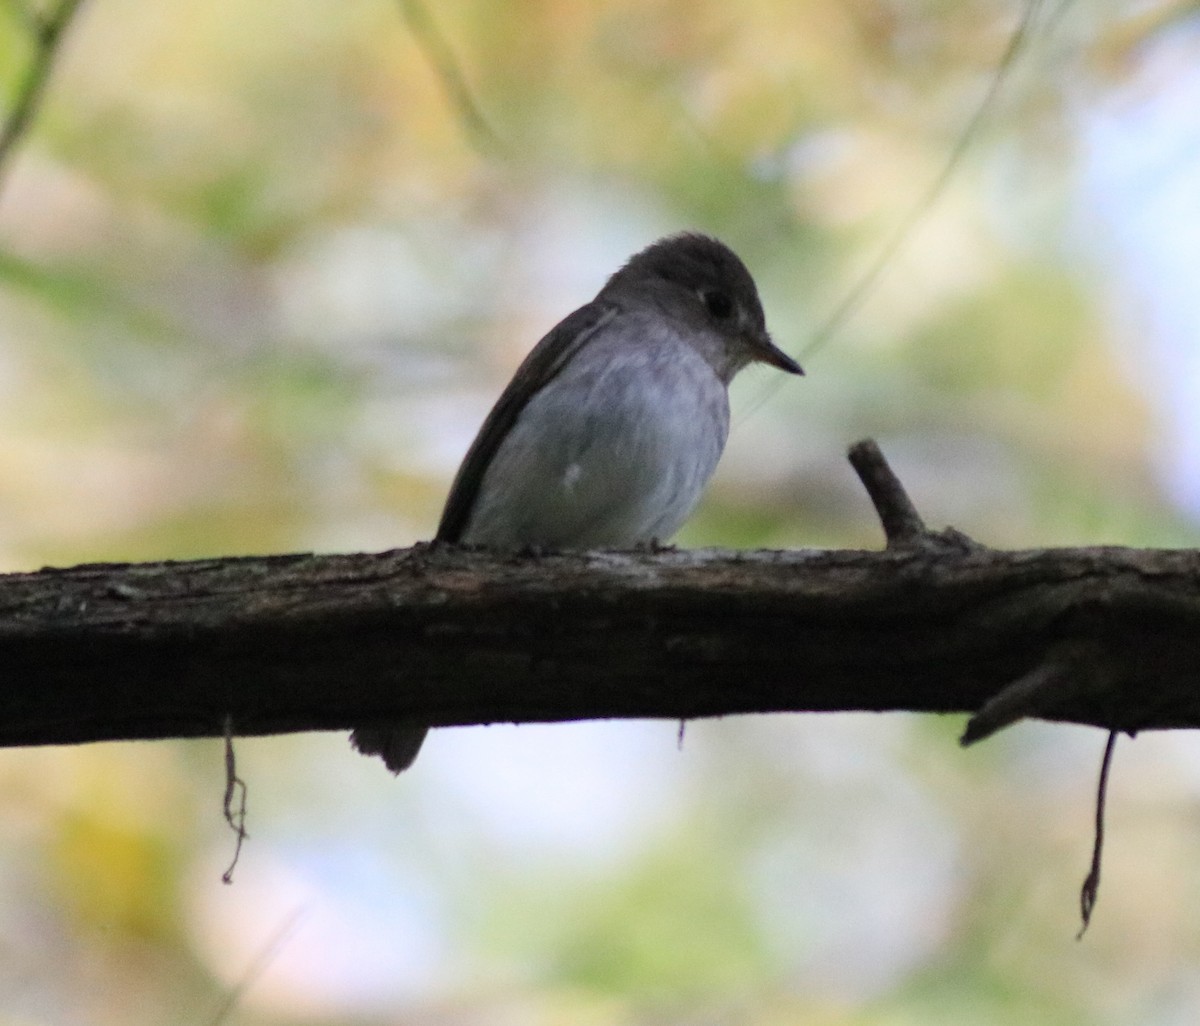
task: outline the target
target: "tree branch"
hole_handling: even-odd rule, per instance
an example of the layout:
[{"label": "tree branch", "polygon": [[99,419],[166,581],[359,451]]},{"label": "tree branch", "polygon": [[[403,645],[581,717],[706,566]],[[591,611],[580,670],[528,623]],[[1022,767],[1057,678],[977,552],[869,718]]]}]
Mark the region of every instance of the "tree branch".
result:
[{"label": "tree branch", "polygon": [[888,550],[911,548],[939,551],[947,548],[961,550],[981,547],[977,543],[952,527],[939,532],[929,530],[897,477],[873,440],[864,440],[853,445],[849,450],[848,459],[872,501],[885,533]]},{"label": "tree branch", "polygon": [[[1200,726],[1200,552],[1106,548],[993,552],[953,536],[952,544],[894,546],[886,551],[690,551],[558,553],[530,556],[426,545],[374,555],[295,555],[139,564],[99,564],[0,577],[0,746],[191,736],[240,735],[351,728],[405,720],[441,725],[621,717],[691,718],[749,712],[848,710],[984,713],[980,736],[1026,715],[1127,731]],[[880,474],[878,451],[856,447],[865,474]]]}]

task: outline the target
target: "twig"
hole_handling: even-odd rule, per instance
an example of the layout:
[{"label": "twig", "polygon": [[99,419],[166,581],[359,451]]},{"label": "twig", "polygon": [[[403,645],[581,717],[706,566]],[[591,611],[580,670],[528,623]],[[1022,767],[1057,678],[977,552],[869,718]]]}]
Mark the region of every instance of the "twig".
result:
[{"label": "twig", "polygon": [[417,44],[431,64],[452,104],[456,109],[472,143],[482,151],[503,149],[503,142],[484,116],[473,96],[458,62],[449,44],[438,28],[423,0],[397,0]]},{"label": "twig", "polygon": [[[248,836],[245,830],[247,788],[245,782],[237,775],[233,739],[233,719],[231,715],[226,715],[224,736],[226,781],[223,804],[224,818],[236,836],[235,850],[231,862],[221,877],[224,884],[231,884],[233,872],[238,862],[243,842]],[[239,796],[236,811],[234,807],[235,793]]]},{"label": "twig", "polygon": [[1036,667],[993,694],[970,719],[960,741],[964,747],[985,739],[1017,721],[1032,717],[1050,718],[1058,710],[1081,699],[1111,694],[1115,687],[1117,677],[1111,652],[1092,638],[1071,638],[1057,642],[1048,649]]},{"label": "twig", "polygon": [[1108,779],[1118,731],[1112,730],[1109,735],[1103,756],[1097,792],[1094,843],[1090,870],[1081,888],[1080,899],[1082,924],[1076,936],[1076,940],[1080,940],[1088,928],[1098,895],[1104,837],[1104,822]]},{"label": "twig", "polygon": [[929,531],[900,481],[888,464],[877,444],[871,439],[858,442],[849,449],[848,458],[872,501],[884,530],[888,548],[916,545]]},{"label": "twig", "polygon": [[9,159],[20,141],[29,130],[40,107],[56,57],[65,33],[83,0],[62,0],[50,14],[41,17],[24,6],[35,41],[34,53],[17,88],[12,107],[0,128],[0,192],[3,188]]},{"label": "twig", "polygon": [[1017,721],[1043,712],[1059,698],[1064,687],[1080,672],[1080,668],[1065,660],[1049,659],[1007,686],[990,698],[970,719],[960,739],[960,744],[965,747],[985,739]]},{"label": "twig", "polygon": [[883,526],[887,550],[906,549],[922,549],[927,551],[960,553],[985,548],[980,544],[956,529],[948,527],[936,532],[928,529],[898,478],[890,467],[878,446],[872,439],[857,442],[849,449],[848,458],[870,497]]}]

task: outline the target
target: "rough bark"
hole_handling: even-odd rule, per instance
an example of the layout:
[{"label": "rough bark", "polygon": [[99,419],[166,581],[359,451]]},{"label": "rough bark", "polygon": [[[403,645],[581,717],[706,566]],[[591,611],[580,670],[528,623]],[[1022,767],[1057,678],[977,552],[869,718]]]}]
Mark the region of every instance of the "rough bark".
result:
[{"label": "rough bark", "polygon": [[750,712],[854,710],[981,713],[967,733],[972,740],[1027,715],[1126,730],[1200,726],[1200,552],[1109,548],[993,551],[951,532],[928,533],[913,509],[895,511],[903,493],[881,460],[859,448],[860,470],[891,534],[887,551],[666,551],[505,555],[430,545],[372,555],[297,555],[124,565],[99,564],[0,577],[0,745],[58,744],[100,740],[223,735],[228,716],[237,735],[333,729],[404,719],[437,725],[624,717],[688,718]]}]

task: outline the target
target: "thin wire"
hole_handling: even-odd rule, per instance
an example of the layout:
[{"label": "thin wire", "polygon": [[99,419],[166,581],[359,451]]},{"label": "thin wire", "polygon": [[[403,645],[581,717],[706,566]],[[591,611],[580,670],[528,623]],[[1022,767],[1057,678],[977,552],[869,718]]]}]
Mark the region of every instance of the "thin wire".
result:
[{"label": "thin wire", "polygon": [[422,0],[397,0],[401,11],[418,46],[423,52],[439,78],[446,93],[465,127],[469,139],[480,150],[503,150],[503,142],[483,114],[471,91],[464,74],[450,45],[440,31]]},{"label": "thin wire", "polygon": [[40,16],[26,5],[19,5],[19,10],[28,24],[35,40],[34,53],[17,88],[12,107],[0,128],[0,192],[2,192],[10,160],[18,145],[30,129],[44,97],[53,67],[66,31],[83,0],[62,0],[48,16]]},{"label": "thin wire", "polygon": [[237,1007],[243,997],[253,984],[258,981],[280,955],[308,913],[308,907],[298,906],[285,917],[257,954],[252,959],[241,977],[226,995],[213,1018],[209,1022],[209,1026],[222,1026]]},{"label": "thin wire", "polygon": [[[910,239],[918,226],[930,213],[983,127],[986,118],[992,113],[1000,94],[1032,37],[1044,4],[1044,0],[1028,0],[1001,56],[988,87],[948,155],[939,172],[888,236],[872,261],[822,323],[797,358],[806,363],[810,357],[831,340],[861,306],[897,254]],[[744,409],[739,420],[753,413],[772,397],[783,384],[783,379],[774,379],[764,387],[759,396]],[[1050,24],[1056,24],[1073,0],[1061,0],[1059,7],[1051,16]]]},{"label": "thin wire", "polygon": [[916,228],[929,214],[980,132],[986,118],[991,112],[1020,55],[1027,45],[1044,0],[1029,0],[992,77],[987,89],[947,157],[939,173],[892,231],[871,263],[816,332],[801,354],[801,359],[806,359],[833,337],[840,328],[860,307],[900,249],[908,242]]}]

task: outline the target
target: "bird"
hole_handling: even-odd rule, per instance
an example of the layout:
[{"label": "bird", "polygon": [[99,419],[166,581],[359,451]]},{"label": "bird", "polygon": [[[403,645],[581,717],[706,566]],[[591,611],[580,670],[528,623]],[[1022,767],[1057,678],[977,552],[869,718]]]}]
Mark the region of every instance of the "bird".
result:
[{"label": "bird", "polygon": [[[725,244],[706,234],[687,232],[664,237],[635,254],[607,280],[597,295],[550,330],[527,355],[485,419],[456,474],[441,516],[435,541],[509,551],[626,548],[667,542],[692,513],[723,451],[729,428],[728,385],[739,371],[756,361],[801,376],[802,366],[772,341],[754,279],[742,260]],[[422,724],[355,729],[350,738],[360,753],[380,756],[394,774],[414,762],[428,728]]]}]

